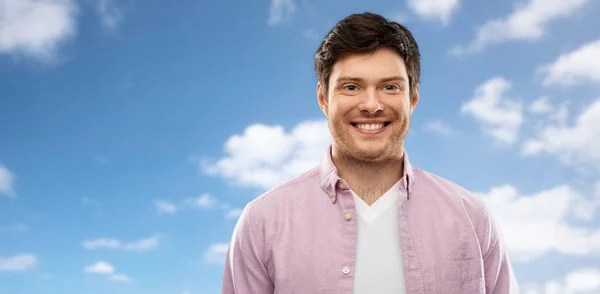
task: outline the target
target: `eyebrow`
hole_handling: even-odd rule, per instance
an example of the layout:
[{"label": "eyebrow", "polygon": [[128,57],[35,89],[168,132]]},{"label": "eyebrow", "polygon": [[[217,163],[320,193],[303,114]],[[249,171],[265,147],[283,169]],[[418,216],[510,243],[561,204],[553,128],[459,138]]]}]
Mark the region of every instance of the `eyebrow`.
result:
[{"label": "eyebrow", "polygon": [[404,82],[406,81],[404,77],[400,76],[394,76],[386,78],[385,78],[380,81],[380,82],[384,82],[399,81]]},{"label": "eyebrow", "polygon": [[[364,81],[364,79],[356,77],[346,76],[341,76],[336,80],[336,84],[339,84],[345,82],[360,82]],[[393,76],[391,77],[387,77],[380,80],[379,82],[382,83],[394,81],[399,81],[404,82],[406,81],[404,77],[400,76]]]}]

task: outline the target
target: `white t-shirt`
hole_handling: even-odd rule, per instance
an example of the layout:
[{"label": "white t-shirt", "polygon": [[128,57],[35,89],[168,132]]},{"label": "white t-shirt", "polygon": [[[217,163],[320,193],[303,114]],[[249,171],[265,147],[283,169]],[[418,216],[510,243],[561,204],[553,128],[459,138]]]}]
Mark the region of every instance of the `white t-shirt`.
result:
[{"label": "white t-shirt", "polygon": [[356,206],[358,238],[355,269],[354,294],[399,294],[406,293],[403,264],[398,231],[398,209],[399,189],[400,181],[370,206],[353,192]]}]

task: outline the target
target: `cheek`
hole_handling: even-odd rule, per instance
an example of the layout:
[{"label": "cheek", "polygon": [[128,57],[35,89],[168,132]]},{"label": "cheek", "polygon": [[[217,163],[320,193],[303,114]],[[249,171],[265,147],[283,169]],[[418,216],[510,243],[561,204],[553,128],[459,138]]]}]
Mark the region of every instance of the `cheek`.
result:
[{"label": "cheek", "polygon": [[395,109],[398,114],[402,116],[410,116],[411,112],[412,112],[412,108],[411,104],[407,101],[404,103],[402,103],[396,106]]},{"label": "cheek", "polygon": [[335,102],[337,103],[332,103],[330,107],[329,112],[331,116],[334,120],[343,120],[344,118],[348,113],[350,109],[347,105],[345,105]]}]

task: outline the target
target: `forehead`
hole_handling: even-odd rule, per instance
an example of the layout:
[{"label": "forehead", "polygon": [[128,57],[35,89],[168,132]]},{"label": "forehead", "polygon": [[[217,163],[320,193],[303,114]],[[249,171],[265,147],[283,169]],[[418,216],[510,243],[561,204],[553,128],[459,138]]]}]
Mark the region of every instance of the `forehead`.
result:
[{"label": "forehead", "polygon": [[349,76],[359,78],[366,80],[376,80],[386,78],[392,76],[402,76],[407,78],[407,73],[404,60],[394,49],[382,48],[372,53],[348,55],[336,62],[332,68],[330,81],[333,82],[340,76]]}]

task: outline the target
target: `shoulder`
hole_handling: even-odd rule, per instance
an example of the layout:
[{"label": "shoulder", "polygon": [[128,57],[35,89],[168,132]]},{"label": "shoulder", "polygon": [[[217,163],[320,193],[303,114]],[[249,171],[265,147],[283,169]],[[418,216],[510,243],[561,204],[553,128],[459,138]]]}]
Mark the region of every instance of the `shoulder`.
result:
[{"label": "shoulder", "polygon": [[249,244],[260,244],[259,255],[265,257],[268,250],[272,245],[273,238],[280,231],[282,224],[289,216],[289,212],[294,212],[303,199],[313,193],[305,193],[309,190],[319,186],[319,172],[318,168],[313,168],[274,187],[264,192],[246,204],[237,221],[233,234],[233,238],[242,241],[250,242]]},{"label": "shoulder", "polygon": [[286,207],[292,206],[308,194],[303,192],[311,190],[319,186],[319,171],[318,167],[314,167],[262,193],[252,200],[248,202],[244,209],[242,214],[258,220],[272,217],[275,211],[279,211]]},{"label": "shoulder", "polygon": [[414,181],[419,190],[420,194],[431,195],[444,201],[457,202],[461,203],[470,213],[487,213],[487,208],[480,195],[469,190],[463,186],[446,178],[428,171],[419,168],[413,167]]},{"label": "shoulder", "polygon": [[464,211],[477,234],[484,251],[497,243],[499,236],[498,226],[490,209],[480,194],[473,192],[458,184],[443,177],[415,167],[413,171],[416,188],[419,192],[418,197],[422,196],[434,201],[455,212]]}]

